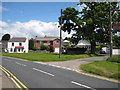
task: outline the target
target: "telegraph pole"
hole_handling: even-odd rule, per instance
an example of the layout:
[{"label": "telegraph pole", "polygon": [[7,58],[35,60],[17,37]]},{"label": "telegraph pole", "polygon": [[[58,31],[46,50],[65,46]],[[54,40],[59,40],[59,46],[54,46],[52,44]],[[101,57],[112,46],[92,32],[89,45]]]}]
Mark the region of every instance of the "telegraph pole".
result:
[{"label": "telegraph pole", "polygon": [[62,33],[62,8],[61,10],[61,19],[60,23],[61,21],[60,30],[60,39],[59,52],[59,58],[61,58],[61,45]]},{"label": "telegraph pole", "polygon": [[119,10],[120,8],[120,2],[117,4],[119,4],[119,9],[118,9],[111,10],[111,1],[109,5],[110,5],[110,16],[109,14],[110,20],[110,57],[112,57],[112,42],[113,44],[112,39],[112,11],[119,11],[120,11],[120,10]]},{"label": "telegraph pole", "polygon": [[112,57],[112,21],[111,8],[111,1],[109,5],[110,5],[110,13],[109,18],[110,16],[110,57]]}]

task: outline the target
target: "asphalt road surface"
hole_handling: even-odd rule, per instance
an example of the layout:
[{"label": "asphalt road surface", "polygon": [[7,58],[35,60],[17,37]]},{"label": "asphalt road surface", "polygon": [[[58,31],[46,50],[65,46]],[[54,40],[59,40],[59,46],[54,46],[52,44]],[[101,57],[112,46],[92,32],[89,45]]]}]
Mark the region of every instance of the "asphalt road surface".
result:
[{"label": "asphalt road surface", "polygon": [[28,88],[86,88],[90,89],[107,88],[118,88],[118,83],[116,83],[109,81],[100,79],[77,73],[77,72],[60,68],[55,67],[43,64],[36,63],[31,61],[24,61],[17,59],[10,58],[4,57],[2,57],[2,66],[9,70],[12,73]]}]

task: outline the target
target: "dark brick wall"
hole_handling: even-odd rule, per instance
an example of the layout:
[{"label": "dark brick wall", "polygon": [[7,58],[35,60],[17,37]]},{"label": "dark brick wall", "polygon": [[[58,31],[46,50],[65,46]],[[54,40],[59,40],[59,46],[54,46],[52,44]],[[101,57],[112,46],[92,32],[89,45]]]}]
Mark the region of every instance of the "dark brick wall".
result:
[{"label": "dark brick wall", "polygon": [[83,54],[87,53],[87,48],[71,48],[67,49],[67,54]]}]

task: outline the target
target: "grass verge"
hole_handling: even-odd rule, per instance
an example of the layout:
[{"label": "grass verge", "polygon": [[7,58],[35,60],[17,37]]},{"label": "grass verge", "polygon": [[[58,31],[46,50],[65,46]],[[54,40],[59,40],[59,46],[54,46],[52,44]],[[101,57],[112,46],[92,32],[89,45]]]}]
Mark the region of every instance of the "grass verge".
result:
[{"label": "grass verge", "polygon": [[97,55],[89,54],[91,55],[86,54],[74,55],[68,55],[62,54],[61,58],[59,60],[59,55],[58,54],[54,54],[40,53],[2,53],[3,56],[16,57],[17,58],[26,59],[32,61],[40,61],[44,62],[59,61],[64,61],[77,59],[84,58],[94,57]]},{"label": "grass verge", "polygon": [[120,70],[119,72],[118,67],[119,63],[106,61],[99,61],[95,62],[83,65],[80,66],[82,70],[86,71],[87,72],[99,75],[107,77],[116,79],[120,80]]}]

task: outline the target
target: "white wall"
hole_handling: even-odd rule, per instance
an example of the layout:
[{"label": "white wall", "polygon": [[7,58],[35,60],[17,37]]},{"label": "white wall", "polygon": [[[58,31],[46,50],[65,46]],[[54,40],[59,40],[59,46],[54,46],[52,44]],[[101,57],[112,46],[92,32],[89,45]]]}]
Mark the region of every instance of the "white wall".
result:
[{"label": "white wall", "polygon": [[[24,53],[24,52],[27,53],[28,53],[28,40],[25,41],[27,42],[13,42],[14,44],[14,46],[12,46],[12,42],[8,42],[8,48],[7,49],[9,53],[13,53],[14,53],[14,48],[17,46],[19,46],[19,43],[22,43],[22,46],[24,46],[23,52],[22,50],[19,52],[17,48],[16,54],[17,53]],[[11,52],[11,48],[12,48],[12,52]]]},{"label": "white wall", "polygon": [[120,55],[120,49],[112,49],[112,54],[115,55]]},{"label": "white wall", "polygon": [[[8,48],[7,49],[9,53],[13,53],[14,53],[14,48],[17,46],[19,46],[19,43],[22,43],[22,47],[23,45],[24,47],[23,51],[21,51],[19,52],[17,48],[16,53],[23,53],[25,51],[27,54],[26,42],[13,42],[14,44],[14,46],[12,46],[12,42],[8,42]],[[11,48],[12,48],[12,52],[11,52]]]},{"label": "white wall", "polygon": [[[26,41],[25,42],[8,42],[8,48],[7,49],[9,53],[10,53],[14,53],[14,48],[17,46],[19,46],[19,43],[23,43],[22,44],[21,46],[25,46],[24,47],[23,51],[21,51],[19,52],[17,49],[16,53],[23,53],[25,53],[23,52],[28,53],[29,43],[28,39],[28,35],[26,33]],[[12,43],[14,43],[14,46],[12,46]],[[12,52],[11,51],[11,47],[13,50]]]}]

